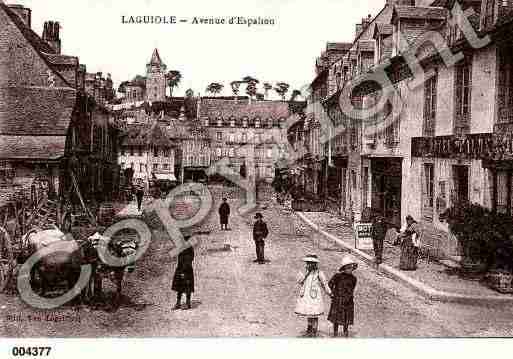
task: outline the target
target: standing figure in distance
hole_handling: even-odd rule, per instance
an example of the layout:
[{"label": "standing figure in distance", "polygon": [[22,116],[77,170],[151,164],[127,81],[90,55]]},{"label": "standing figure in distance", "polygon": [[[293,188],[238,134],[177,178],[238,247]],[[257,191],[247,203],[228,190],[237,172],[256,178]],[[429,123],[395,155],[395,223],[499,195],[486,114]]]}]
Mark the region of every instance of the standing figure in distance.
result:
[{"label": "standing figure in distance", "polygon": [[221,200],[223,201],[219,208],[219,216],[220,218],[221,230],[228,230],[228,221],[230,213],[230,207],[228,203],[226,197]]},{"label": "standing figure in distance", "polygon": [[331,291],[324,275],[319,269],[319,260],[317,255],[307,255],[303,260],[306,264],[306,273],[299,273],[297,281],[300,286],[300,290],[299,295],[295,309],[295,313],[300,316],[307,318],[307,329],[306,336],[313,337],[317,336],[318,326],[318,320],[319,316],[323,315],[325,311],[322,291],[326,292],[331,297]]},{"label": "standing figure in distance", "polygon": [[354,291],[357,281],[356,277],[351,273],[357,268],[357,264],[351,256],[345,256],[342,260],[341,266],[338,273],[335,274],[330,280],[328,284],[332,292],[332,300],[328,320],[333,323],[334,333],[334,337],[338,337],[338,331],[339,325],[342,325],[344,330],[344,336],[348,338],[348,327],[354,323]]},{"label": "standing figure in distance", "polygon": [[139,184],[136,188],[136,194],[138,210],[140,213],[141,209],[142,203],[144,195],[144,190],[142,186],[140,185]]},{"label": "standing figure in distance", "polygon": [[417,269],[418,247],[415,245],[416,239],[419,239],[421,235],[421,229],[418,223],[414,220],[412,216],[408,215],[406,218],[406,230],[400,234],[401,242],[401,249],[400,264],[399,266],[401,270],[408,271]]},{"label": "standing figure in distance", "polygon": [[256,213],[255,217],[256,221],[253,228],[253,238],[255,242],[257,259],[254,262],[261,264],[265,264],[264,248],[265,250],[265,239],[269,233],[266,223],[263,221],[263,217],[261,213]]},{"label": "standing figure in distance", "polygon": [[[186,303],[187,309],[192,309],[191,300],[191,296],[194,291],[194,268],[193,270],[194,252],[193,247],[189,246],[178,255],[177,264],[172,285],[172,290],[177,292],[177,300],[174,309],[181,309],[181,299],[184,293],[186,294]],[[192,235],[188,233],[184,235],[185,241],[189,241]]]},{"label": "standing figure in distance", "polygon": [[383,249],[384,241],[386,236],[387,230],[386,225],[382,216],[378,215],[379,216],[375,216],[372,225],[372,232],[371,234],[375,256],[375,262],[377,266],[382,263]]}]

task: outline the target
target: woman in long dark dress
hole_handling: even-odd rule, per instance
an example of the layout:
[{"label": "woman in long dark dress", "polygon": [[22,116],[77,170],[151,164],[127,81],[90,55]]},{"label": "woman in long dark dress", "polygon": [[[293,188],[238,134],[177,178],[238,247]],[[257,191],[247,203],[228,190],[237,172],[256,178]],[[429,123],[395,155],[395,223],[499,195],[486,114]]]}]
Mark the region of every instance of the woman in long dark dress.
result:
[{"label": "woman in long dark dress", "polygon": [[[172,285],[172,290],[177,291],[177,301],[174,309],[181,309],[181,299],[184,293],[186,294],[186,303],[187,309],[192,309],[191,300],[191,296],[194,291],[194,272],[193,268],[194,252],[192,245],[179,254]],[[191,237],[187,237],[185,239],[187,240]]]},{"label": "woman in long dark dress", "polygon": [[400,234],[402,240],[401,245],[401,253],[399,269],[407,271],[410,270],[417,270],[418,248],[414,245],[413,238],[413,234],[420,238],[421,232],[419,224],[410,216],[406,217],[407,226],[406,230]]},{"label": "woman in long dark dress", "polygon": [[357,280],[355,276],[351,273],[357,268],[357,263],[349,256],[344,256],[339,272],[332,277],[328,284],[332,292],[332,300],[328,318],[329,321],[333,323],[334,333],[334,337],[338,336],[339,325],[342,325],[344,330],[344,336],[348,338],[348,326],[354,324],[354,290],[356,286]]}]

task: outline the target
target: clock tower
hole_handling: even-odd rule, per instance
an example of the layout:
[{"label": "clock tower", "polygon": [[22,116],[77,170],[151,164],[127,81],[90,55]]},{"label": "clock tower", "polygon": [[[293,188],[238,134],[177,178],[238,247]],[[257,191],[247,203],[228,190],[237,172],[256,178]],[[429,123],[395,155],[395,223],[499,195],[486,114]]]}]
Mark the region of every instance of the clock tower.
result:
[{"label": "clock tower", "polygon": [[166,71],[167,67],[162,61],[160,57],[159,53],[157,49],[155,49],[151,57],[150,62],[146,65],[147,70],[146,83],[146,100],[150,102],[165,101],[166,99]]}]

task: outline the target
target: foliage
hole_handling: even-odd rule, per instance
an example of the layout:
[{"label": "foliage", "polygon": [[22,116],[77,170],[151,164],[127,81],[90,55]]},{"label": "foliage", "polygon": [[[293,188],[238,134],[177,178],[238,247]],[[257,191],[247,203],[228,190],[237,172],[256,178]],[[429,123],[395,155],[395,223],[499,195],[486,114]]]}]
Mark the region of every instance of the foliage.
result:
[{"label": "foliage", "polygon": [[206,89],[207,92],[212,94],[216,95],[220,93],[224,87],[224,85],[217,83],[214,82],[214,83],[209,84]]},{"label": "foliage", "polygon": [[488,269],[500,269],[513,270],[513,218],[507,215],[494,212],[478,204],[466,203],[459,203],[445,211],[440,217],[441,220],[446,220],[452,233],[455,235],[462,248],[463,252],[464,261],[475,263],[481,262],[486,264]]},{"label": "foliage", "polygon": [[302,95],[301,91],[300,91],[296,89],[294,91],[293,89],[290,100],[292,102],[296,100],[296,98]]},{"label": "foliage", "polygon": [[232,91],[234,95],[234,96],[238,96],[240,87],[241,81],[233,81],[230,83],[231,89],[232,87]]},{"label": "foliage", "polygon": [[178,87],[181,81],[182,77],[180,71],[176,70],[171,70],[167,73],[166,77],[167,83],[170,88],[170,94],[172,97],[173,89],[176,87]]},{"label": "foliage", "polygon": [[282,98],[282,100],[285,100],[286,93],[289,91],[290,85],[286,83],[282,82],[280,82],[276,84],[275,90]]}]

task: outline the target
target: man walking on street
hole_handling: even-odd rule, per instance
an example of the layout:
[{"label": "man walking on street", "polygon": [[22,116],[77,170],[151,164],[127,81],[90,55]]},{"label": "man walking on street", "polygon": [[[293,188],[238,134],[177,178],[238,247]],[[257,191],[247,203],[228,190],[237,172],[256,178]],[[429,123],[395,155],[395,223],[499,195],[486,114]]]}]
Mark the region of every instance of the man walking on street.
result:
[{"label": "man walking on street", "polygon": [[222,198],[223,202],[219,208],[219,214],[220,218],[221,230],[228,230],[228,221],[230,213],[230,207],[227,202],[227,198]]},{"label": "man walking on street", "polygon": [[269,235],[268,229],[266,224],[263,220],[263,217],[261,213],[257,213],[255,216],[256,221],[253,228],[253,238],[255,242],[257,259],[253,262],[263,264],[265,263],[264,249],[265,245],[264,239]]},{"label": "man walking on street", "polygon": [[383,248],[384,242],[386,235],[387,229],[383,217],[378,215],[374,219],[372,225],[372,232],[371,236],[372,238],[375,255],[375,261],[376,265],[380,265],[382,262]]},{"label": "man walking on street", "polygon": [[138,209],[139,213],[141,211],[141,207],[144,195],[144,190],[142,186],[137,186],[136,189],[136,194]]}]

